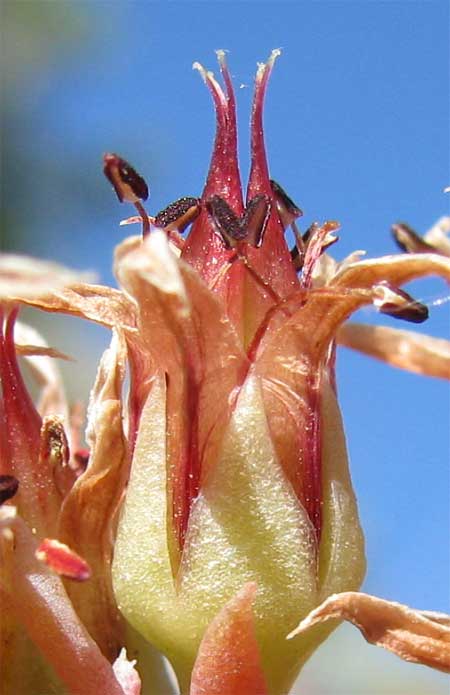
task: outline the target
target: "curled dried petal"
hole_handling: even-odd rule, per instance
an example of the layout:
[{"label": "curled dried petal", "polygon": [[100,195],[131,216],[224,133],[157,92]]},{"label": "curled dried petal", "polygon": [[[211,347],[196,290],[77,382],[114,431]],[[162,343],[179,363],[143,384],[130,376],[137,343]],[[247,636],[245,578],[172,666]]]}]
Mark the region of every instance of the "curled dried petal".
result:
[{"label": "curled dried petal", "polygon": [[47,292],[75,283],[92,281],[92,274],[84,273],[76,273],[60,265],[54,263],[16,254],[2,253],[0,257],[0,300],[18,296],[30,299],[37,297]]},{"label": "curled dried petal", "polygon": [[337,343],[377,358],[389,364],[412,372],[446,379],[450,379],[450,341],[426,335],[421,335],[410,331],[394,329],[389,327],[367,325],[347,322],[339,330],[337,336]]},{"label": "curled dried petal", "polygon": [[89,408],[87,438],[91,451],[86,471],[78,478],[64,501],[60,515],[58,537],[79,553],[89,564],[92,569],[92,578],[86,585],[70,584],[68,591],[79,615],[105,655],[114,659],[118,648],[123,642],[123,627],[113,594],[111,584],[110,567],[116,514],[128,471],[128,460],[122,422],[121,391],[125,369],[125,345],[119,334],[114,334],[111,345],[102,357]]},{"label": "curled dried petal", "polygon": [[424,238],[425,242],[432,245],[435,250],[447,256],[450,256],[450,216],[443,216],[425,233]]},{"label": "curled dried petal", "polygon": [[446,672],[450,673],[450,627],[448,623],[450,616],[443,616],[412,609],[404,605],[388,601],[359,592],[346,592],[332,595],[308,615],[288,637],[290,639],[316,625],[331,619],[341,619],[349,621],[359,628],[367,641],[387,649],[406,661],[422,664]]},{"label": "curled dried petal", "polygon": [[105,326],[110,327],[120,326],[132,331],[135,325],[134,306],[123,292],[105,286],[84,284],[74,284],[69,287],[39,294],[39,296],[31,297],[24,293],[15,292],[14,301],[39,308],[45,311],[72,315],[88,319]]}]

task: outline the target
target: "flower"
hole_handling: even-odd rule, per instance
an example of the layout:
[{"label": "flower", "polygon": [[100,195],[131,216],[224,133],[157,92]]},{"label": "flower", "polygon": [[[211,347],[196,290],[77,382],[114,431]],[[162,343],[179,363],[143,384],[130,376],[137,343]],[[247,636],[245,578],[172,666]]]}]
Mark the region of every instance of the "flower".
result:
[{"label": "flower", "polygon": [[[13,609],[10,631],[16,641],[22,626],[36,645],[71,692],[139,692],[135,671],[118,651],[132,643],[127,623],[171,659],[183,693],[286,693],[304,662],[337,623],[327,618],[354,619],[369,638],[420,661],[431,639],[440,655],[431,665],[449,668],[445,647],[448,629],[441,619],[425,617],[424,650],[417,649],[415,614],[376,602],[384,627],[372,636],[374,600],[357,593],[365,571],[364,543],[350,477],[334,372],[337,341],[362,349],[403,367],[449,377],[448,344],[427,338],[417,341],[410,332],[385,329],[383,334],[346,322],[352,313],[368,303],[396,319],[422,322],[428,309],[399,288],[407,281],[433,273],[450,280],[450,260],[431,245],[418,253],[365,260],[354,255],[338,265],[325,252],[336,240],[337,222],[312,225],[303,236],[295,226],[301,211],[268,174],[262,127],[263,100],[277,50],[257,71],[251,128],[251,168],[245,203],[239,178],[234,94],[223,52],[217,53],[226,89],[196,63],[214,99],[217,121],[216,139],[206,186],[200,198],[183,197],[154,217],[148,217],[141,202],[149,195],[146,183],[126,161],[111,152],[105,156],[105,171],[120,199],[136,205],[144,234],[126,239],[116,250],[115,271],[121,290],[81,282],[24,293],[23,280],[5,296],[0,375],[2,379],[5,489],[19,512],[2,511],[0,543],[7,574],[2,588]],[[87,436],[89,456],[85,470],[80,471],[81,452],[68,456],[65,420],[56,411],[64,401],[47,366],[39,369],[48,393],[39,415],[28,395],[17,366],[16,305],[23,303],[49,311],[74,314],[110,326],[114,337],[102,359],[89,404]],[[32,344],[21,350],[31,359],[50,359],[51,349]],[[293,228],[297,245],[290,251],[284,239],[287,226]],[[401,642],[389,639],[395,619],[402,632]],[[65,583],[51,571],[87,581]],[[126,370],[129,374],[128,404],[123,400]],[[55,655],[53,641],[62,641]],[[79,669],[86,680],[76,682]]]}]

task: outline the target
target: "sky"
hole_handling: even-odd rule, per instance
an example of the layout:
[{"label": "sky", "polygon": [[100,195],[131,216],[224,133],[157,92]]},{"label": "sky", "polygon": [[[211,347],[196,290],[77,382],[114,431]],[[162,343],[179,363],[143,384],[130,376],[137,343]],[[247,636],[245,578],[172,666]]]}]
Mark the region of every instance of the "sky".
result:
[{"label": "sky", "polygon": [[[238,98],[241,168],[244,182],[248,171],[248,123],[256,63],[265,60],[273,48],[281,48],[266,99],[265,130],[271,174],[304,211],[303,229],[313,220],[338,219],[341,223],[340,241],[332,250],[338,259],[359,248],[371,256],[395,253],[389,225],[402,219],[422,233],[448,211],[450,197],[442,192],[449,183],[449,6],[445,0],[264,2],[9,2],[3,8],[5,83],[3,102],[3,247],[54,259],[76,268],[95,270],[101,283],[114,283],[110,268],[114,245],[125,235],[118,222],[134,210],[120,206],[100,170],[104,151],[117,151],[144,175],[151,189],[148,211],[154,213],[182,195],[200,195],[207,171],[214,132],[214,118],[209,94],[191,65],[196,60],[218,73],[214,50],[226,48]],[[338,361],[338,384],[352,464],[351,468],[367,542],[368,574],[363,590],[416,607],[449,611],[449,386],[444,382],[411,375],[342,349]],[[364,644],[358,632],[346,626],[310,662],[304,676],[308,694],[393,695],[406,692],[436,695],[447,693],[446,677],[401,662]],[[79,367],[65,370],[73,398],[86,398],[99,356],[109,338],[104,330],[83,327],[74,319],[61,320],[33,315],[30,320],[45,328],[55,346],[77,357]],[[449,289],[443,282],[431,280],[411,285],[414,295],[430,304],[430,320],[416,330],[449,338]],[[395,325],[367,309],[357,318],[369,322]]]}]

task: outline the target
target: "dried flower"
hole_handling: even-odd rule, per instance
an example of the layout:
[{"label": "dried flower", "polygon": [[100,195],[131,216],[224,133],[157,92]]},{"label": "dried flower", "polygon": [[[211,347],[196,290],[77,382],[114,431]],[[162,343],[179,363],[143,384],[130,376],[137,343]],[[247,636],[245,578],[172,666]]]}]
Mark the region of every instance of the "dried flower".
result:
[{"label": "dried flower", "polygon": [[[19,633],[25,625],[27,658],[34,659],[33,642],[71,693],[139,693],[140,684],[132,662],[124,661],[122,646],[134,649],[126,622],[171,659],[183,694],[286,693],[304,662],[337,624],[332,618],[355,620],[368,639],[394,650],[398,655],[449,670],[448,629],[441,618],[418,616],[408,609],[357,593],[365,571],[364,544],[349,474],[343,428],[336,395],[334,368],[337,341],[404,367],[442,377],[449,377],[448,343],[402,331],[347,324],[348,316],[368,303],[394,318],[421,323],[428,309],[399,288],[407,281],[434,273],[450,280],[450,260],[427,240],[425,249],[409,231],[402,247],[421,252],[362,261],[356,254],[338,265],[325,251],[336,242],[337,222],[314,224],[302,235],[295,224],[302,211],[269,176],[262,127],[263,99],[277,51],[257,71],[251,130],[251,168],[245,203],[239,178],[234,95],[223,52],[218,52],[225,92],[211,74],[196,64],[215,100],[217,131],[210,169],[202,197],[183,197],[152,218],[141,205],[148,192],[146,182],[118,155],[105,155],[105,171],[120,199],[136,205],[144,234],[124,240],[115,253],[115,271],[121,290],[83,283],[53,284],[32,294],[19,284],[7,294],[0,324],[0,374],[2,382],[2,471],[6,503],[0,518],[0,548],[6,570],[2,590],[12,609],[7,650],[19,643]],[[54,312],[72,313],[112,328],[112,344],[103,356],[89,404],[87,436],[90,457],[77,449],[69,456],[66,433],[77,442],[59,411],[64,400],[54,374],[45,366],[35,371],[47,392],[39,414],[30,399],[17,366],[14,326],[20,302]],[[62,574],[75,563],[77,579],[89,565],[92,575],[88,581],[63,583],[50,567]],[[50,360],[55,351],[29,342],[23,350],[29,360]],[[291,225],[297,244],[289,251],[284,235]],[[19,663],[11,659],[8,678],[12,688]],[[123,398],[126,368],[129,373],[128,405]],[[430,644],[434,658],[424,658]]]}]

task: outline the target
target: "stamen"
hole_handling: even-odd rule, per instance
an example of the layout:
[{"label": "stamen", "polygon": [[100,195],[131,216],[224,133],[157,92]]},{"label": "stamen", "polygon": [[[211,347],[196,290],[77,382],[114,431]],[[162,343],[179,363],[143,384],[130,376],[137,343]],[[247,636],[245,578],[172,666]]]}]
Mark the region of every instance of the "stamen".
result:
[{"label": "stamen", "polygon": [[293,224],[297,218],[303,215],[302,211],[292,200],[278,183],[272,179],[270,179],[270,184],[277,208],[278,213],[284,229],[286,229]]},{"label": "stamen", "polygon": [[396,223],[391,226],[391,230],[394,240],[402,251],[409,253],[420,253],[439,252],[435,247],[429,244],[408,225],[405,223]]},{"label": "stamen", "polygon": [[207,199],[206,206],[208,211],[227,248],[232,248],[236,241],[245,239],[246,232],[241,225],[239,219],[224,199],[217,195]]},{"label": "stamen", "polygon": [[128,202],[134,205],[142,220],[142,235],[144,239],[150,233],[150,226],[149,219],[144,207],[140,201],[147,200],[149,194],[148,187],[145,181],[127,161],[113,153],[106,153],[103,158],[104,164],[104,173],[112,185],[120,202]]},{"label": "stamen", "polygon": [[374,289],[375,298],[373,303],[379,309],[380,313],[386,314],[396,319],[399,319],[414,323],[422,323],[429,317],[428,307],[420,302],[416,301],[413,297],[406,292],[398,288],[391,288],[388,284],[384,284],[377,285]]},{"label": "stamen", "polygon": [[207,200],[206,205],[208,211],[227,248],[234,248],[238,242],[243,242],[248,243],[256,248],[260,246],[263,240],[264,234],[270,214],[271,206],[270,198],[263,194],[257,196],[250,201],[240,219],[225,201],[219,196],[213,196]]},{"label": "stamen", "polygon": [[19,485],[17,478],[11,475],[0,475],[0,505],[12,498],[17,493]]},{"label": "stamen", "polygon": [[241,219],[241,225],[245,232],[245,240],[256,248],[260,247],[263,241],[264,235],[270,215],[271,207],[270,199],[266,195],[262,194],[255,197],[249,202]]},{"label": "stamen", "polygon": [[171,231],[175,230],[181,233],[189,226],[200,213],[200,199],[192,197],[182,197],[168,206],[157,214],[154,220],[154,225],[167,231]]},{"label": "stamen", "polygon": [[291,229],[293,232],[296,240],[296,244],[290,251],[292,261],[295,269],[298,272],[302,270],[305,256],[306,246],[303,238],[294,220],[291,225]]}]

